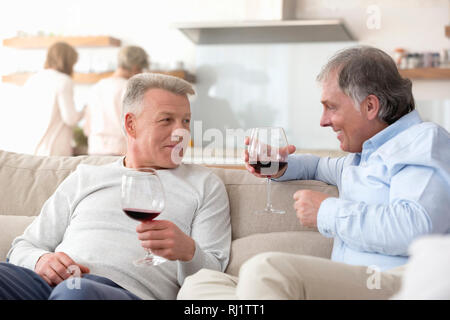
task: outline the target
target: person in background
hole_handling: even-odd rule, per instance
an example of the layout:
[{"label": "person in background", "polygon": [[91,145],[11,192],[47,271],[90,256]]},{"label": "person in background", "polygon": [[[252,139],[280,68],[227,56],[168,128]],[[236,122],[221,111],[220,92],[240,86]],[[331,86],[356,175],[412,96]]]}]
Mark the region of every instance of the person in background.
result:
[{"label": "person in background", "polygon": [[118,68],[111,77],[101,80],[94,86],[91,98],[88,103],[83,130],[88,139],[88,153],[100,155],[124,155],[126,151],[126,136],[122,134],[120,118],[122,109],[122,97],[124,93],[128,79],[133,76],[142,72],[149,67],[148,56],[144,49],[136,46],[126,46],[119,51],[118,58]]},{"label": "person in background", "polygon": [[32,135],[34,152],[35,155],[52,156],[72,156],[72,150],[73,128],[83,116],[84,110],[78,112],[75,108],[73,94],[73,81],[71,78],[73,71],[73,67],[77,61],[78,57],[77,51],[69,44],[62,42],[56,42],[48,50],[46,59],[44,69],[31,76],[26,82],[24,87],[26,99],[25,105],[29,119],[33,121],[33,130],[29,126],[26,130]]}]

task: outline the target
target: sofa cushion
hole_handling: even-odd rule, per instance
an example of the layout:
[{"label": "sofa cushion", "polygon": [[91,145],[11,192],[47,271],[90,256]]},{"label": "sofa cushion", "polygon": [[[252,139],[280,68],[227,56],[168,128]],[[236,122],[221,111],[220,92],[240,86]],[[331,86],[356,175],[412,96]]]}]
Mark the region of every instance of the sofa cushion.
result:
[{"label": "sofa cushion", "polygon": [[242,238],[233,241],[232,244],[230,260],[226,272],[237,277],[240,268],[243,263],[255,255],[263,252],[274,251],[315,256],[330,259],[331,255],[333,239],[323,237],[320,233],[312,231],[294,232],[274,232],[262,234],[255,234]]},{"label": "sofa cushion", "polygon": [[7,254],[11,246],[12,241],[18,236],[22,234],[28,225],[34,220],[35,216],[24,216],[0,215],[0,262],[4,262]]}]

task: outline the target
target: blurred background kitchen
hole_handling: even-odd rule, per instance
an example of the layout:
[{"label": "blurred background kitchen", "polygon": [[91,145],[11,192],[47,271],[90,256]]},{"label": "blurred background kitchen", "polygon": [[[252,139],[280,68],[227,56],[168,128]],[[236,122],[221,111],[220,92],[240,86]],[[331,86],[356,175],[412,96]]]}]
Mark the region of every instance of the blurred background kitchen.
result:
[{"label": "blurred background kitchen", "polygon": [[[334,155],[339,154],[339,143],[331,129],[318,126],[321,113],[320,89],[314,79],[329,57],[339,49],[359,44],[376,46],[392,55],[404,76],[412,80],[417,109],[425,120],[434,121],[450,131],[450,0],[348,0],[344,1],[324,0],[132,0],[124,1],[88,0],[41,0],[37,1],[17,0],[12,2],[0,2],[0,72],[2,79],[0,86],[0,149],[17,152],[32,153],[33,149],[26,134],[29,123],[47,120],[27,116],[22,102],[23,85],[30,75],[42,69],[48,48],[56,40],[68,42],[76,48],[79,56],[73,74],[75,108],[80,112],[87,103],[94,84],[113,73],[117,66],[117,55],[121,47],[132,45],[142,47],[149,55],[149,72],[163,72],[181,77],[193,83],[197,93],[191,100],[193,116],[192,134],[194,149],[188,155],[187,161],[236,164],[241,162],[242,135],[250,128],[258,126],[280,126],[285,128],[289,142],[297,146],[300,152],[312,152]],[[74,155],[87,153],[86,142],[80,129],[75,128]],[[214,151],[222,139],[230,152],[222,150],[224,157],[215,157]],[[82,128],[84,119],[76,126]]]}]

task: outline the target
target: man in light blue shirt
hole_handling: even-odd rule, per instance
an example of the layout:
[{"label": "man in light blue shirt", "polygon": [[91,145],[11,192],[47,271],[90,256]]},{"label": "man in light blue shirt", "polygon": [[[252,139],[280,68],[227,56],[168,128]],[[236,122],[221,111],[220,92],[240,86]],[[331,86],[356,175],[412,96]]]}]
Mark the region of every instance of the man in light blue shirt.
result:
[{"label": "man in light blue shirt", "polygon": [[[368,47],[356,47],[339,52],[324,68],[317,78],[322,85],[322,98],[323,112],[320,125],[332,128],[336,133],[342,150],[350,153],[342,158],[321,158],[316,156],[290,154],[287,169],[277,175],[279,181],[299,179],[318,180],[337,186],[339,191],[339,199],[316,191],[300,190],[294,194],[295,208],[300,221],[304,226],[317,227],[322,235],[335,238],[331,260],[353,265],[372,266],[383,271],[406,264],[408,257],[408,248],[412,241],[421,236],[436,233],[445,234],[450,232],[450,135],[446,130],[431,122],[423,122],[415,108],[409,80],[400,77],[391,58],[380,50]],[[290,146],[290,153],[295,152],[295,147]]]},{"label": "man in light blue shirt", "polygon": [[[382,271],[407,263],[408,247],[415,238],[425,234],[450,232],[450,138],[448,132],[433,123],[422,122],[417,111],[412,111],[404,116],[363,143],[361,152],[353,153],[341,158],[320,158],[315,156],[289,155],[287,172],[278,180],[282,181],[295,179],[318,180],[337,186],[339,190],[339,198],[328,197],[320,204],[315,223],[306,224],[312,227],[317,226],[322,235],[334,238],[332,260],[357,265],[378,265]],[[320,197],[320,194],[314,195],[312,191],[300,191],[293,197]],[[297,211],[303,212],[300,204]]]},{"label": "man in light blue shirt", "polygon": [[[398,291],[401,281],[401,269],[408,259],[408,248],[412,241],[421,236],[436,233],[445,234],[450,232],[450,134],[444,129],[433,123],[423,122],[415,108],[410,81],[401,77],[392,58],[382,51],[371,47],[355,47],[338,52],[324,67],[317,78],[322,87],[323,114],[319,124],[324,127],[331,127],[336,133],[342,150],[350,153],[342,158],[322,158],[312,155],[293,154],[296,147],[289,146],[288,166],[272,177],[279,181],[299,179],[319,180],[338,187],[339,199],[320,192],[309,190],[299,190],[294,195],[294,207],[300,222],[305,226],[317,228],[323,236],[335,238],[331,260],[280,253],[265,253],[252,258],[242,266],[235,294],[238,298],[251,299],[363,299],[388,298]],[[379,273],[378,285],[371,285],[369,277],[372,269]],[[246,167],[252,173],[259,176],[249,164],[246,153]]]}]

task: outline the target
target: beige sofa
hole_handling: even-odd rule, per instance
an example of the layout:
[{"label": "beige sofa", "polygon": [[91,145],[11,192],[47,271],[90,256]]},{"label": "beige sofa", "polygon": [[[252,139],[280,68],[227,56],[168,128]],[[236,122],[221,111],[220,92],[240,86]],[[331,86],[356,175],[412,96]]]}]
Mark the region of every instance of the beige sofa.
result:
[{"label": "beige sofa", "polygon": [[[252,212],[256,208],[264,208],[266,193],[266,187],[264,179],[256,178],[244,170],[238,170],[218,168],[211,168],[223,181],[227,190],[231,206],[232,242],[231,258],[226,272],[233,275],[237,275],[240,267],[247,259],[258,253],[268,251],[278,251],[316,256],[329,258],[331,254],[332,240],[324,237],[314,229],[306,228],[300,225],[294,212],[292,195],[299,189],[310,189],[328,193],[334,196],[338,195],[337,188],[317,181],[294,181],[272,184],[272,198],[275,207],[285,209],[288,214],[280,215],[257,215]],[[4,261],[12,241],[16,236],[20,235],[39,213],[44,202],[71,171],[80,163],[99,165],[114,161],[116,157],[98,157],[90,156],[68,157],[41,157],[0,151],[0,261]]]}]

